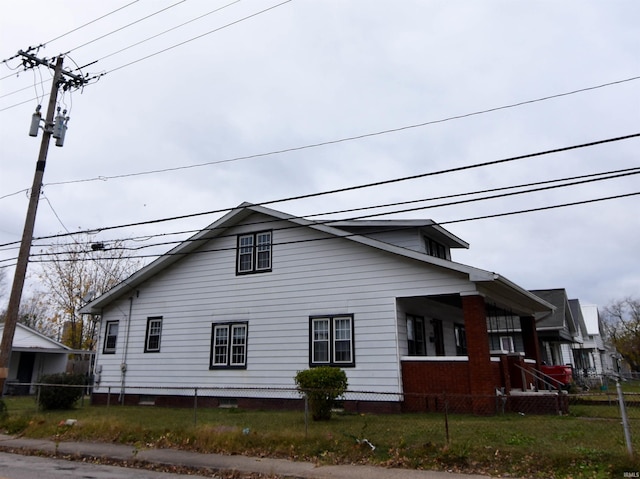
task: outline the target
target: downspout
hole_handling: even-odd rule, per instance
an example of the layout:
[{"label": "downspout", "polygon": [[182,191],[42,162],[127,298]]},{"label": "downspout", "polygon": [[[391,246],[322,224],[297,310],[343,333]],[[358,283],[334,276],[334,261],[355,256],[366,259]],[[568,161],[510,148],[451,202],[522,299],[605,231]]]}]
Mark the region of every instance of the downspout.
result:
[{"label": "downspout", "polygon": [[129,299],[129,313],[127,319],[127,325],[126,332],[124,349],[122,362],[120,366],[121,372],[121,384],[120,395],[119,400],[121,404],[124,404],[125,394],[125,383],[127,367],[127,359],[130,330],[131,319],[133,302],[133,295]]}]

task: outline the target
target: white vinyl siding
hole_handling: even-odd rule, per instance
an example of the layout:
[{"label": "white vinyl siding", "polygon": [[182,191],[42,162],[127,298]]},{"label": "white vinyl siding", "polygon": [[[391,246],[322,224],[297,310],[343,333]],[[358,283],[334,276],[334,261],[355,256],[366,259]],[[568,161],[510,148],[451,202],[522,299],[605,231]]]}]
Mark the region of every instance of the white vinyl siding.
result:
[{"label": "white vinyl siding", "polygon": [[[242,220],[247,224],[230,228],[219,238],[202,244],[200,248],[144,283],[130,305],[128,297],[115,301],[104,310],[103,321],[118,319],[131,307],[132,317],[129,334],[126,378],[127,384],[151,388],[185,387],[183,394],[193,394],[193,387],[245,387],[294,388],[295,372],[308,368],[310,360],[310,318],[326,318],[337,313],[353,317],[352,357],[357,366],[346,368],[350,389],[401,392],[401,384],[398,349],[397,297],[406,297],[455,293],[468,286],[468,276],[426,264],[302,227],[293,227],[286,221],[274,222],[272,217],[254,214]],[[278,266],[269,273],[238,275],[233,265],[237,258],[237,237],[252,234],[256,224],[269,221],[273,232],[272,264]],[[213,368],[212,345],[213,339],[212,324],[241,324],[247,324],[247,343],[245,347],[245,369],[238,371],[233,368]],[[147,316],[163,315],[162,348],[157,362],[142,353]],[[121,382],[121,355],[100,355],[98,364],[103,366],[101,385],[117,387]],[[123,338],[127,329],[126,319],[121,322],[120,331]]]}]

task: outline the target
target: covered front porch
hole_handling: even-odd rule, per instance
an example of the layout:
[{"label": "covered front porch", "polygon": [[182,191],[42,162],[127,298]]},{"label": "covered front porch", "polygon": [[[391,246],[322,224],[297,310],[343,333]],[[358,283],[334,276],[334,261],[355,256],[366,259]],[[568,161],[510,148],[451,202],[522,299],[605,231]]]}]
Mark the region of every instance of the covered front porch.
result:
[{"label": "covered front porch", "polygon": [[[442,400],[439,405],[438,396],[459,397],[455,402],[455,410],[480,414],[493,414],[510,402],[516,403],[515,396],[522,398],[523,394],[534,393],[541,413],[547,410],[543,403],[549,399],[549,409],[555,411],[557,407],[557,393],[546,392],[536,377],[540,368],[541,358],[534,317],[535,311],[550,307],[545,302],[525,292],[517,291],[509,297],[503,295],[491,295],[486,291],[401,298],[396,299],[404,401],[403,407],[407,411],[428,411],[443,407]],[[490,339],[489,325],[497,317],[515,317],[519,319],[518,337],[523,353],[501,348],[495,349],[496,342]],[[512,400],[501,400],[513,396]]]}]

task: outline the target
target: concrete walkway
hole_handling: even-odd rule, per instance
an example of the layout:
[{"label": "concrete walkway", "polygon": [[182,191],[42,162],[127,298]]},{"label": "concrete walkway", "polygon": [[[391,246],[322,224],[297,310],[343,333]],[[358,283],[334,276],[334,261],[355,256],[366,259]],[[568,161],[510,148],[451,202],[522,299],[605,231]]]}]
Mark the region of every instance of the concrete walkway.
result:
[{"label": "concrete walkway", "polygon": [[307,462],[298,462],[281,459],[229,456],[217,454],[206,454],[170,449],[144,449],[136,451],[132,446],[106,443],[62,442],[57,444],[51,440],[19,438],[0,434],[0,449],[6,452],[28,451],[88,458],[107,459],[118,461],[125,461],[130,464],[139,461],[160,465],[170,465],[209,469],[215,471],[236,471],[240,473],[258,473],[286,478],[315,479],[486,479],[486,476],[472,475],[433,471],[423,471],[404,469],[392,469],[380,467],[354,465],[320,466]]}]

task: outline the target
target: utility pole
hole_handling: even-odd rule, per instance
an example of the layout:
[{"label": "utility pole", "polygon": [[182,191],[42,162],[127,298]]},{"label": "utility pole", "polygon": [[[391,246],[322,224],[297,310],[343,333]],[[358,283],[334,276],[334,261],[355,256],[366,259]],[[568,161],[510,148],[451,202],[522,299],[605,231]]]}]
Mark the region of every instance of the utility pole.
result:
[{"label": "utility pole", "polygon": [[[4,396],[5,383],[8,378],[12,345],[19,314],[19,310],[26,274],[32,241],[36,215],[42,184],[49,144],[51,136],[60,137],[54,134],[54,116],[58,93],[61,86],[66,90],[70,87],[83,85],[86,80],[79,76],[63,70],[63,57],[59,56],[56,61],[55,66],[45,59],[40,59],[27,52],[20,51],[25,69],[32,68],[38,65],[43,65],[54,69],[54,73],[39,154],[37,161],[20,248],[5,321],[2,339],[0,346],[0,396]],[[63,136],[66,124],[56,124]],[[37,125],[33,136],[37,135]],[[62,146],[59,138],[57,145]],[[39,109],[36,112],[39,117]]]}]

